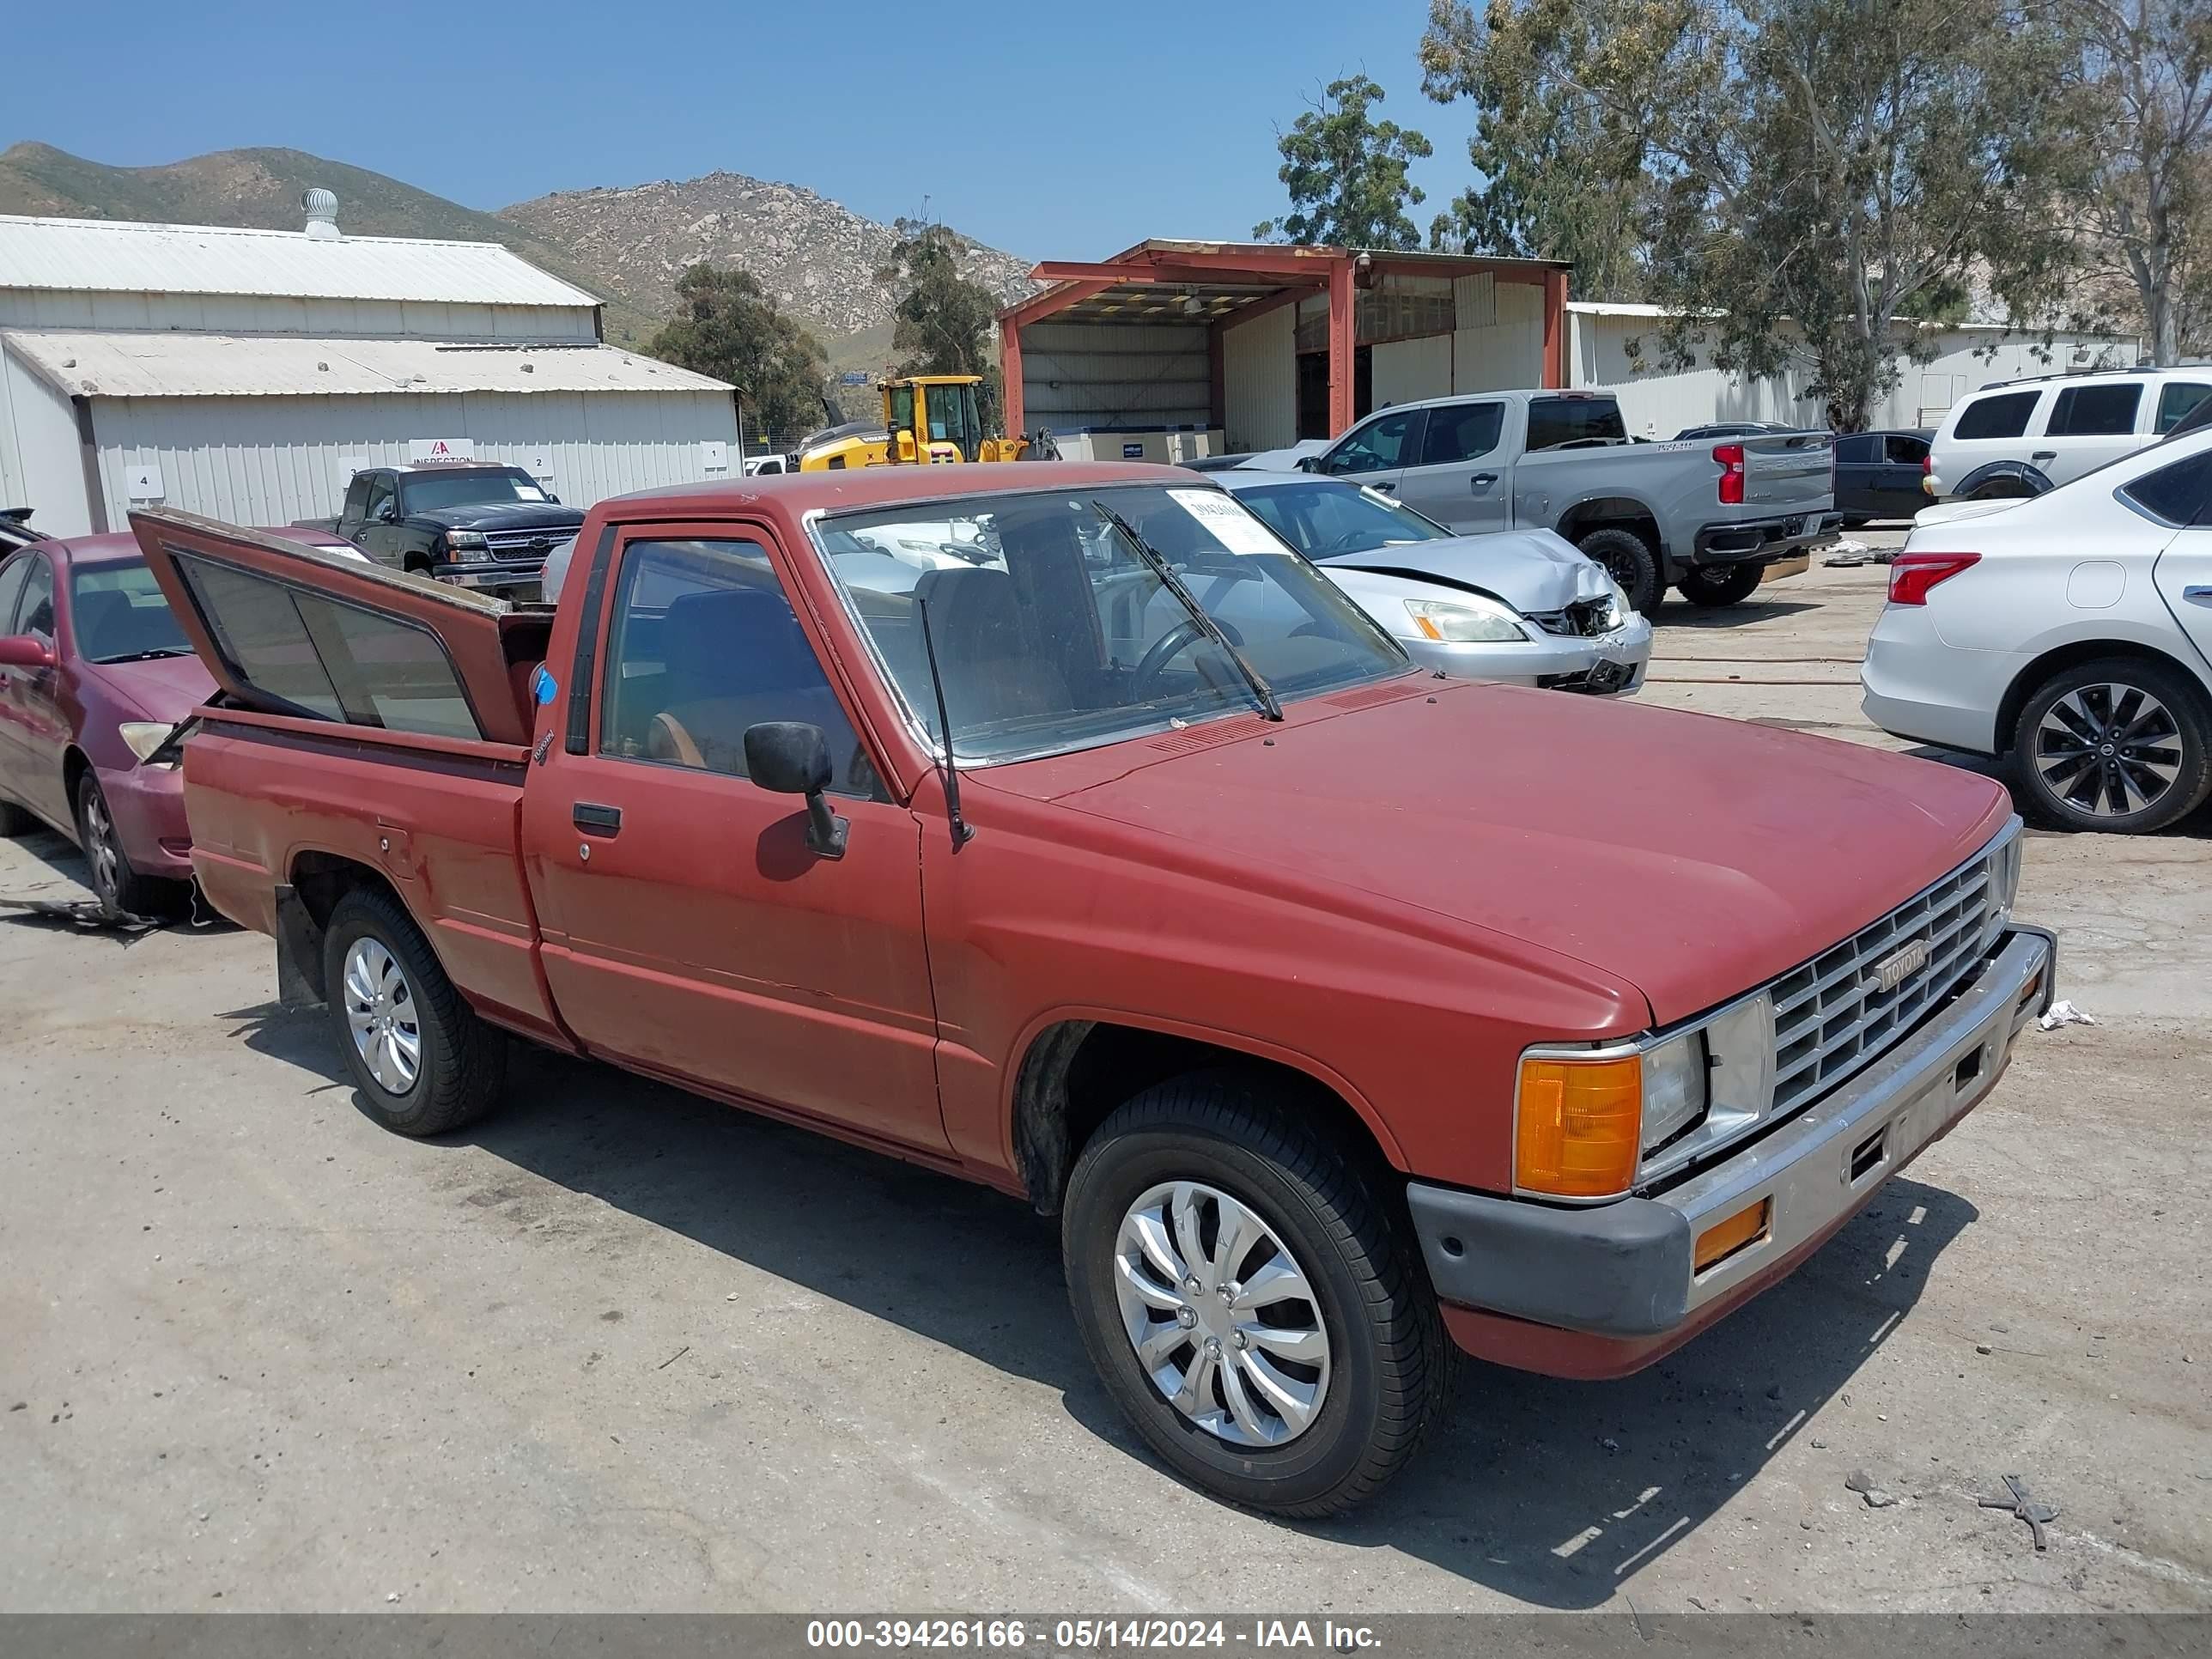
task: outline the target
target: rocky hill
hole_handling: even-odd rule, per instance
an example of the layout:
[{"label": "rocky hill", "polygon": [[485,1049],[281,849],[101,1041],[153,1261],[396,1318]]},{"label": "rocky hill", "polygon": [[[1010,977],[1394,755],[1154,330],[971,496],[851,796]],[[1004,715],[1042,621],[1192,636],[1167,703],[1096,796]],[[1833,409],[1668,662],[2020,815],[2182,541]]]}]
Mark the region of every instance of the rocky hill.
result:
[{"label": "rocky hill", "polygon": [[[720,171],[692,179],[556,193],[502,209],[497,218],[561,249],[577,264],[595,273],[607,293],[651,315],[666,313],[674,282],[685,268],[701,261],[739,266],[754,275],[782,305],[827,337],[878,331],[891,321],[895,295],[874,276],[889,258],[897,233],[802,187]],[[965,240],[965,274],[1006,301],[1035,290],[1026,276],[1032,262]]]},{"label": "rocky hill", "polygon": [[[675,278],[701,258],[742,266],[820,336],[837,367],[880,368],[889,351],[893,293],[874,279],[896,240],[896,232],[804,188],[719,172],[692,180],[556,193],[487,214],[380,173],[289,149],[265,148],[221,151],[155,167],[114,167],[27,142],[0,153],[0,213],[295,228],[300,224],[299,195],[313,185],[336,192],[341,228],[356,234],[495,241],[607,301],[607,333],[619,343],[640,345],[672,311]],[[1006,299],[1030,292],[1029,261],[969,241],[969,275]]]}]

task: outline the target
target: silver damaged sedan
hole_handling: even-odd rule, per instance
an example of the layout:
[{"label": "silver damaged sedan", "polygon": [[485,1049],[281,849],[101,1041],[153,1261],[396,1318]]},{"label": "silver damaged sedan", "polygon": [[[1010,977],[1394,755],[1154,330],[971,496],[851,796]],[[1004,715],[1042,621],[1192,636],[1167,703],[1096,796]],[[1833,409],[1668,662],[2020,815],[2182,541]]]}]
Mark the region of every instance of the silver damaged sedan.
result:
[{"label": "silver damaged sedan", "polygon": [[1376,490],[1329,477],[1231,469],[1208,475],[1310,558],[1420,663],[1468,678],[1603,695],[1626,695],[1641,688],[1651,649],[1651,629],[1601,567],[1549,530],[1510,531],[1462,537]]}]

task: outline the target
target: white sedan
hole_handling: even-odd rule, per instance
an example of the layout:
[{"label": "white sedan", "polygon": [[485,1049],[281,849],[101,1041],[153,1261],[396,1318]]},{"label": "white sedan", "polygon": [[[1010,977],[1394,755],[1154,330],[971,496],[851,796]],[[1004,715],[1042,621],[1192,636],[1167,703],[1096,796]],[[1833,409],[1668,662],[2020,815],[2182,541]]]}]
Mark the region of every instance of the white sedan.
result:
[{"label": "white sedan", "polygon": [[2177,822],[2212,795],[2212,429],[2199,429],[2152,446],[2029,501],[1948,505],[1925,510],[1892,568],[1888,604],[1873,633],[1862,671],[1865,714],[1885,731],[1945,748],[2008,757],[2015,796],[2027,815],[2065,828],[2125,832],[2155,830]]}]

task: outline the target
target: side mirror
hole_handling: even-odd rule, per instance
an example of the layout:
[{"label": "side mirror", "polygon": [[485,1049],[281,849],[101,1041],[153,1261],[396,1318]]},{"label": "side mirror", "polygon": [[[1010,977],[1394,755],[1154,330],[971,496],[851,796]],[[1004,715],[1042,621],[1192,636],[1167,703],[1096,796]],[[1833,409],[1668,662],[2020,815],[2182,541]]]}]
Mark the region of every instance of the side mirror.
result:
[{"label": "side mirror", "polygon": [[1324,470],[1323,458],[1318,455],[1308,454],[1298,458],[1297,463],[1297,471],[1310,473],[1322,473]]},{"label": "side mirror", "polygon": [[374,516],[376,523],[387,524],[397,522],[398,516],[396,505],[389,501],[380,505]]},{"label": "side mirror", "polygon": [[915,435],[911,430],[902,429],[895,434],[895,453],[896,461],[901,464],[915,464],[917,459],[917,451]]},{"label": "side mirror", "polygon": [[56,659],[52,646],[46,640],[32,634],[0,637],[0,665],[40,670],[53,668]]},{"label": "side mirror", "polygon": [[804,796],[808,811],[807,847],[818,855],[831,860],[844,856],[849,823],[831,812],[823,795],[834,775],[826,739],[821,727],[801,721],[759,722],[746,728],[743,740],[748,776],[755,785],[768,791]]}]

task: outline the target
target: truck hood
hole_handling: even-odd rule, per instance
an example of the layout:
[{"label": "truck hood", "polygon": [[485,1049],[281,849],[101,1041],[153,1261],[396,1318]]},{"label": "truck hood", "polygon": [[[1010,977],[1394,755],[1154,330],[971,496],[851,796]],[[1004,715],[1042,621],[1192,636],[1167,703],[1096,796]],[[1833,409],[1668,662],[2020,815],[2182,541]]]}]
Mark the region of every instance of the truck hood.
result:
[{"label": "truck hood", "polygon": [[1438,582],[1487,593],[1525,614],[1558,611],[1577,601],[1607,597],[1611,587],[1602,568],[1553,532],[1535,529],[1390,544],[1368,551],[1335,556],[1317,561],[1326,570],[1354,569]]},{"label": "truck hood", "polygon": [[1304,887],[1316,908],[1332,908],[1341,888],[1426,911],[1573,958],[1635,985],[1665,1025],[1765,983],[1863,927],[1960,864],[2006,823],[2010,804],[1997,785],[1975,774],[1841,742],[1711,717],[1518,688],[1421,678],[1400,682],[1401,695],[1357,708],[1376,688],[1294,703],[1281,726],[1239,717],[1233,734],[1194,749],[1197,728],[1090,752],[978,771],[975,780],[1139,830],[1169,858],[1176,842],[1209,856],[1265,862]]},{"label": "truck hood", "polygon": [[501,504],[470,504],[409,514],[410,520],[447,528],[462,528],[483,531],[508,531],[556,527],[572,533],[580,526],[585,515],[581,510],[553,503],[516,502]]}]

